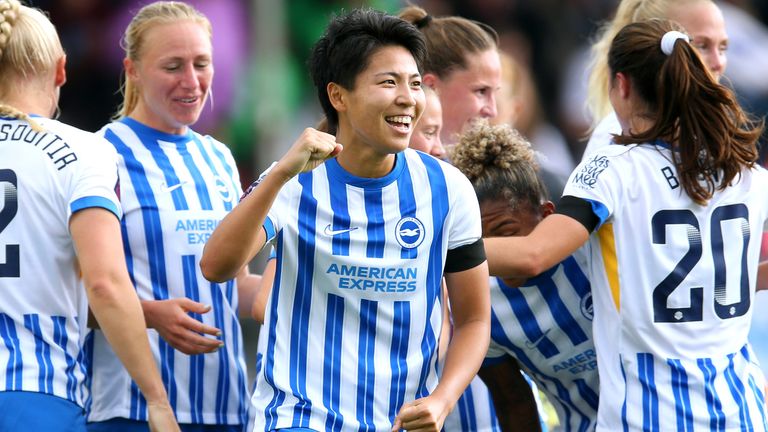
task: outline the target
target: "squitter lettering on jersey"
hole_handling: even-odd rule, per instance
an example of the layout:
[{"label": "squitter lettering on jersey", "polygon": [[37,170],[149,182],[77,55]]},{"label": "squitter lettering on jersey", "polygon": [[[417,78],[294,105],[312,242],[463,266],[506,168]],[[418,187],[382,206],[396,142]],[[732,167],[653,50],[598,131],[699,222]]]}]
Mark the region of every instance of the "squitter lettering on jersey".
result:
[{"label": "squitter lettering on jersey", "polygon": [[71,150],[69,145],[58,136],[52,133],[44,131],[40,132],[35,131],[27,123],[7,123],[0,126],[0,141],[5,141],[9,140],[18,141],[23,141],[33,145],[42,151],[46,153],[49,159],[53,161],[59,171],[78,159],[76,154]]}]

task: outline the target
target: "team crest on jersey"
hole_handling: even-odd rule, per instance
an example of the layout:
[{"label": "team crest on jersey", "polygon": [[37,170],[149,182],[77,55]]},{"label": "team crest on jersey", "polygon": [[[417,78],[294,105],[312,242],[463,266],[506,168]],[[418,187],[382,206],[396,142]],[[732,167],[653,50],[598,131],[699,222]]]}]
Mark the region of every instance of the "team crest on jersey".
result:
[{"label": "team crest on jersey", "polygon": [[593,302],[592,293],[588,292],[581,300],[580,304],[580,308],[583,316],[589,320],[593,320]]},{"label": "team crest on jersey", "polygon": [[229,189],[224,181],[219,176],[215,176],[215,184],[216,190],[222,200],[226,202],[230,201],[231,195],[230,189]]},{"label": "team crest on jersey", "polygon": [[578,185],[590,188],[593,188],[596,183],[599,176],[609,165],[608,157],[599,155],[594,157],[584,164],[580,172],[573,177],[572,182]]},{"label": "team crest on jersey", "polygon": [[410,249],[416,248],[423,242],[425,235],[424,230],[424,226],[421,221],[413,217],[403,217],[397,224],[395,230],[395,236],[398,242],[402,247]]}]

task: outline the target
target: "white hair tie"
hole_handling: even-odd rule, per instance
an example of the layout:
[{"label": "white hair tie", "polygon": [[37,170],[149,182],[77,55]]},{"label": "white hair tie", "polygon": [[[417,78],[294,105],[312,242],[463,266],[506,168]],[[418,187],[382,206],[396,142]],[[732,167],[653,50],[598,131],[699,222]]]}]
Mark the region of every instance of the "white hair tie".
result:
[{"label": "white hair tie", "polygon": [[689,37],[685,34],[681,32],[672,30],[674,31],[669,31],[664,34],[661,40],[660,46],[663,53],[668,56],[672,53],[675,44],[678,39],[682,39],[686,42],[690,41]]}]

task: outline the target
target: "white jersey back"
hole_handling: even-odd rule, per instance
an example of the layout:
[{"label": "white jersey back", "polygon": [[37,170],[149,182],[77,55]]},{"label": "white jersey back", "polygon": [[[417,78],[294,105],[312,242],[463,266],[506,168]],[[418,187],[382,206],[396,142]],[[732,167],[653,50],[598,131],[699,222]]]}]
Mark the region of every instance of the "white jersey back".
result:
[{"label": "white jersey back", "polygon": [[[247,391],[241,331],[237,315],[237,291],[234,280],[222,284],[209,282],[203,277],[198,265],[205,242],[219,222],[236,204],[241,192],[238,174],[230,152],[223,144],[191,131],[184,135],[169,135],[143,125],[128,117],[108,125],[100,131],[119,153],[120,198],[125,214],[122,226],[128,269],[141,299],[163,299],[185,297],[212,306],[212,310],[205,315],[193,314],[194,318],[221,329],[224,346],[215,353],[189,356],[173,349],[152,329],[148,334],[172,406],[180,423],[246,424]],[[101,331],[93,334],[92,401],[88,421],[100,421],[114,417],[147,420],[146,402],[106,342]]]},{"label": "white jersey back", "polygon": [[499,278],[491,278],[491,345],[486,356],[490,359],[511,355],[545,393],[557,412],[562,429],[569,432],[593,431],[597,423],[599,385],[596,354],[592,334],[593,311],[590,284],[582,267],[586,260],[584,248],[556,266],[527,281],[520,287],[510,287]]},{"label": "white jersey back", "polygon": [[85,314],[85,292],[80,282],[75,252],[69,230],[70,217],[78,210],[95,207],[103,208],[121,216],[115,190],[117,181],[116,154],[100,137],[53,120],[34,118],[43,128],[44,132],[34,132],[28,122],[2,118],[0,122],[0,291],[2,295],[0,308],[0,391],[21,391],[38,392],[62,397],[82,406],[87,397],[82,345],[84,329],[79,325]]},{"label": "white jersey back", "polygon": [[476,242],[482,233],[476,197],[469,181],[454,167],[420,152],[408,149],[396,155],[395,167],[387,176],[376,179],[357,178],[348,173],[333,158],[309,173],[301,174],[283,187],[264,225],[269,237],[277,243],[277,270],[275,283],[269,299],[262,336],[269,338],[253,399],[257,410],[257,431],[292,427],[334,431],[389,431],[402,403],[428,395],[437,384],[437,345],[442,323],[441,281],[447,250]]},{"label": "white jersey back", "polygon": [[764,195],[768,187],[768,173],[760,167],[744,171],[726,190],[716,192],[706,207],[695,204],[684,192],[664,143],[605,147],[583,162],[573,173],[564,193],[588,200],[602,224],[590,238],[591,258],[590,278],[594,297],[594,328],[601,382],[598,430],[767,430],[762,378],[747,343],[762,230],[768,214],[768,202]]}]

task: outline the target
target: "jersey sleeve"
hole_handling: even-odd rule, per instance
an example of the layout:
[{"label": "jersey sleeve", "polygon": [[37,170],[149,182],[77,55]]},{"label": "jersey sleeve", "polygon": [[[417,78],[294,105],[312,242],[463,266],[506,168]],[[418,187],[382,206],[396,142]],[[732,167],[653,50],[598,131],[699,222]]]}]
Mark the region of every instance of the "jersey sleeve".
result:
[{"label": "jersey sleeve", "polygon": [[117,159],[117,154],[113,147],[105,140],[97,135],[84,132],[78,139],[89,141],[86,145],[81,146],[78,155],[77,169],[71,177],[69,186],[70,190],[68,206],[67,221],[77,211],[93,207],[103,208],[113,213],[118,219],[122,217],[122,212],[117,195],[118,182]]},{"label": "jersey sleeve", "polygon": [[618,146],[610,146],[609,148],[601,149],[581,162],[571,175],[564,189],[563,196],[571,196],[582,199],[590,204],[592,211],[599,220],[598,227],[605,223],[613,214],[615,210],[620,207],[622,185],[621,166],[623,161],[615,154],[618,149],[623,152],[627,150]]},{"label": "jersey sleeve", "polygon": [[472,186],[468,179],[455,168],[451,167],[451,171],[446,172],[450,175],[448,186],[450,195],[450,215],[447,223],[448,241],[447,246],[449,250],[477,242],[482,237],[482,230],[479,206],[476,195]]}]

